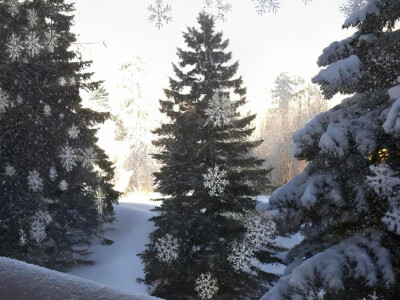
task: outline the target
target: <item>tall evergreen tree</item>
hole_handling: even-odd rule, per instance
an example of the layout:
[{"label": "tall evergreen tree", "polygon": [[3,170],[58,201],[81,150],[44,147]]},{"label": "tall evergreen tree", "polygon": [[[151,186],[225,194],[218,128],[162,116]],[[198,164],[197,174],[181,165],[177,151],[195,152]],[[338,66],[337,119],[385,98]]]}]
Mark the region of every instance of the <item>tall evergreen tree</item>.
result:
[{"label": "tall evergreen tree", "polygon": [[71,48],[76,36],[70,32],[73,16],[73,5],[64,3],[64,0],[36,0],[28,1],[8,0],[0,2],[0,104],[0,181],[0,256],[7,256],[58,269],[62,269],[76,261],[84,251],[84,246],[88,246],[92,237],[100,232],[102,223],[113,219],[113,205],[119,195],[112,188],[113,170],[103,151],[96,146],[96,125],[105,120],[107,115],[82,108],[79,89],[94,90],[99,84],[90,82],[90,74],[83,71],[90,63],[81,61]]},{"label": "tall evergreen tree", "polygon": [[287,258],[288,263],[292,263],[287,273],[262,299],[400,299],[399,277],[400,271],[400,160],[399,152],[400,108],[400,30],[394,26],[400,18],[400,0],[369,0],[364,7],[354,11],[345,22],[344,27],[355,26],[358,32],[345,40],[333,43],[324,50],[318,61],[319,66],[327,66],[312,80],[320,85],[327,99],[338,93],[355,94],[335,107],[317,116],[292,137],[296,146],[296,157],[310,161],[303,173],[275,192],[270,199],[271,208],[280,210],[276,220],[282,234],[292,234],[300,231],[304,237],[303,242],[290,251]]},{"label": "tall evergreen tree", "polygon": [[[214,33],[214,19],[203,12],[198,18],[200,29],[190,28],[184,34],[187,50],[178,49],[179,66],[173,65],[176,78],[170,78],[170,88],[165,90],[168,100],[161,101],[161,111],[170,118],[170,122],[163,124],[155,132],[159,137],[154,143],[161,148],[160,153],[153,156],[162,164],[160,172],[155,173],[156,191],[163,195],[161,206],[154,209],[159,214],[151,219],[157,227],[151,234],[147,249],[140,255],[144,262],[146,276],[142,280],[152,288],[154,295],[170,299],[242,299],[246,297],[257,297],[263,289],[262,280],[270,280],[274,276],[261,271],[257,266],[256,261],[271,262],[278,261],[273,254],[278,248],[273,241],[272,225],[266,215],[255,212],[254,196],[258,195],[269,171],[260,167],[263,162],[248,153],[262,142],[248,140],[254,129],[251,124],[256,115],[239,116],[238,108],[246,103],[246,89],[242,87],[242,78],[235,76],[239,63],[229,64],[231,53],[226,52],[228,41],[222,39],[222,33]],[[230,96],[237,99],[231,101]]]}]

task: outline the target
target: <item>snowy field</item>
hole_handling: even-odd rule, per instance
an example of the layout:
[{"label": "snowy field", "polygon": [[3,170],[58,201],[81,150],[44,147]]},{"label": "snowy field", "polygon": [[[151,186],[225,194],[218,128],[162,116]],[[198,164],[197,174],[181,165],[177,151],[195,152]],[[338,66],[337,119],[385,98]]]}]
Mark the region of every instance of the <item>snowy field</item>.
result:
[{"label": "snowy field", "polygon": [[136,255],[145,249],[149,233],[154,230],[152,223],[147,221],[155,214],[149,210],[155,206],[149,202],[141,201],[143,203],[131,203],[123,202],[115,206],[115,210],[117,221],[107,227],[111,229],[106,232],[105,236],[115,242],[109,246],[104,246],[99,244],[93,245],[91,249],[94,252],[88,257],[95,262],[94,265],[85,265],[74,268],[68,273],[76,276],[95,281],[123,292],[148,295],[148,289],[146,285],[137,283],[136,278],[145,276],[142,270],[143,267],[140,258]]},{"label": "snowy field", "polygon": [[[150,211],[154,207],[155,203],[148,200],[150,197],[136,195],[139,197],[130,197],[122,200],[118,206],[115,206],[115,210],[117,221],[107,227],[111,228],[106,233],[106,237],[114,241],[114,245],[106,246],[99,244],[91,246],[93,253],[88,257],[95,262],[94,265],[83,265],[73,269],[68,273],[70,274],[94,281],[122,292],[148,295],[148,288],[146,285],[137,283],[136,278],[144,276],[142,263],[137,254],[143,251],[148,240],[148,234],[155,229],[152,224],[146,220],[152,217],[154,213]],[[296,235],[290,238],[278,238],[278,243],[283,246],[289,248],[299,243],[302,239],[301,235]],[[261,266],[263,269],[276,274],[283,274],[284,270],[287,266],[278,264]],[[263,207],[268,204],[269,196],[259,196],[257,199],[260,203],[257,208]],[[128,202],[129,199],[135,199],[136,203]],[[284,256],[285,252],[280,255]]]}]

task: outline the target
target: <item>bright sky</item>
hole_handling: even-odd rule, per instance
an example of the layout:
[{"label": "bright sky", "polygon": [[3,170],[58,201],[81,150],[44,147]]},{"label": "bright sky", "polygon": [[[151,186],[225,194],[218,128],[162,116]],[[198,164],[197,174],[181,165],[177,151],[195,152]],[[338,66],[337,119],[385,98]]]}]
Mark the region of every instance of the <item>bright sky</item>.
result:
[{"label": "bright sky", "polygon": [[[300,0],[281,0],[281,9],[275,14],[257,15],[251,0],[231,0],[232,8],[225,23],[219,21],[216,29],[224,31],[224,36],[230,40],[229,50],[232,51],[234,60],[240,60],[239,72],[242,76],[248,89],[249,109],[255,112],[262,112],[267,108],[270,100],[270,91],[277,75],[283,71],[309,79],[319,71],[316,62],[323,49],[332,42],[349,36],[352,32],[340,29],[345,17],[337,9],[345,0],[314,0],[306,5]],[[146,7],[155,0],[77,0],[74,32],[78,34],[78,42],[87,42],[106,41],[107,48],[99,44],[88,46],[83,58],[94,60],[93,69],[96,73],[96,79],[105,80],[111,97],[119,97],[116,80],[119,68],[122,63],[131,61],[138,55],[144,63],[144,75],[137,79],[142,87],[144,99],[157,106],[159,98],[164,98],[163,89],[168,86],[168,77],[173,75],[171,62],[177,62],[176,48],[184,46],[182,34],[186,27],[196,25],[196,18],[203,5],[203,0],[164,0],[172,6],[173,21],[159,30],[147,20],[149,14]]]}]

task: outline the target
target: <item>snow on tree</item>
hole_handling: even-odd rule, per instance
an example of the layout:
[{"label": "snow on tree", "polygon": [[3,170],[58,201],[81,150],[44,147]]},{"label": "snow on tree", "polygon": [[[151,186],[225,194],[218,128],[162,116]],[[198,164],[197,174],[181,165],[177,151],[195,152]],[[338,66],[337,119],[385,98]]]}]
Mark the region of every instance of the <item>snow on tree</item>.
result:
[{"label": "snow on tree", "polygon": [[343,4],[340,8],[340,11],[347,17],[349,17],[353,12],[358,10],[365,6],[367,4],[368,0],[348,0],[347,3]]},{"label": "snow on tree", "polygon": [[[103,222],[113,220],[113,205],[119,194],[112,189],[113,169],[105,154],[96,144],[97,125],[110,117],[82,107],[80,92],[84,90],[95,90],[100,84],[90,80],[90,74],[84,70],[90,63],[81,61],[71,45],[77,40],[70,30],[74,16],[73,5],[60,0],[36,0],[28,1],[9,0],[0,2],[0,99],[0,153],[0,164],[4,167],[0,173],[0,255],[27,261],[53,268],[64,269],[83,257],[92,237],[101,234]],[[97,202],[99,191],[103,196],[102,215],[98,211]],[[92,149],[91,152],[81,152],[81,149]],[[93,163],[95,168],[89,167]]]},{"label": "snow on tree", "polygon": [[[281,261],[274,255],[279,249],[274,242],[273,227],[269,217],[256,215],[254,196],[258,195],[269,171],[260,167],[264,161],[251,155],[249,151],[260,145],[261,141],[250,141],[249,137],[256,130],[252,125],[256,115],[241,115],[237,109],[247,103],[241,77],[236,75],[238,63],[230,64],[231,53],[227,52],[228,42],[223,40],[222,34],[214,31],[215,19],[202,12],[198,18],[199,28],[189,28],[184,37],[188,49],[178,49],[179,63],[173,66],[175,75],[170,81],[170,86],[165,92],[167,99],[160,101],[162,111],[169,119],[154,131],[158,137],[154,143],[161,151],[153,156],[163,165],[155,175],[156,191],[163,195],[161,206],[156,208],[158,215],[152,218],[156,228],[151,234],[147,249],[139,255],[144,262],[145,278],[140,280],[153,287],[153,294],[164,298],[179,299],[187,298],[218,299],[233,299],[249,297],[259,297],[265,289],[264,280],[275,280],[276,276],[260,269],[260,264]],[[177,245],[175,260],[159,261],[160,242],[170,235],[174,238],[173,245]],[[210,107],[217,108],[216,115],[212,115]],[[245,247],[248,251],[243,253]]]},{"label": "snow on tree", "polygon": [[305,239],[287,253],[286,261],[289,265],[284,275],[268,292],[262,299],[304,299],[321,289],[325,291],[324,299],[369,299],[372,295],[381,299],[398,299],[400,294],[398,280],[400,273],[399,249],[400,193],[400,172],[398,113],[398,79],[400,72],[400,30],[394,26],[400,18],[400,0],[369,0],[363,7],[354,11],[344,23],[344,27],[353,26],[357,28],[357,32],[349,38],[332,44],[325,49],[318,61],[321,67],[326,67],[312,80],[320,85],[325,96],[329,98],[338,93],[352,95],[333,108],[318,115],[293,135],[296,158],[308,160],[308,165],[302,173],[274,192],[270,200],[270,209],[273,210],[278,232],[286,236],[300,232]]}]

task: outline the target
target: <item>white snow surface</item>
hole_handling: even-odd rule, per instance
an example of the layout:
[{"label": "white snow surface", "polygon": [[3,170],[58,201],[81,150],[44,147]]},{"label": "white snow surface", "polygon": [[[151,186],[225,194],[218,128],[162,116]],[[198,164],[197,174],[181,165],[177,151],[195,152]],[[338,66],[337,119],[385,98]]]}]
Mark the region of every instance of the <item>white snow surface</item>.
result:
[{"label": "white snow surface", "polygon": [[326,68],[321,70],[312,80],[313,83],[321,85],[321,87],[325,94],[329,98],[340,92],[345,88],[350,88],[354,86],[358,81],[361,75],[361,68],[362,64],[358,56],[353,54],[346,58],[341,59],[332,63]]},{"label": "white snow surface", "polygon": [[393,104],[390,109],[386,117],[386,121],[385,122],[382,126],[384,129],[386,133],[396,133],[400,128],[400,96]]},{"label": "white snow surface", "polygon": [[400,98],[400,85],[396,85],[398,86],[395,86],[389,89],[388,92],[389,95],[392,100],[398,100],[396,99]]},{"label": "white snow surface", "polygon": [[88,258],[94,260],[94,265],[87,265],[76,267],[69,272],[70,274],[94,281],[102,284],[108,287],[127,293],[133,293],[145,295],[149,293],[146,285],[137,283],[135,279],[144,277],[143,266],[141,260],[137,255],[145,249],[145,244],[148,243],[148,234],[154,230],[153,224],[147,220],[156,214],[150,211],[155,205],[137,203],[120,203],[120,205],[115,206],[116,220],[110,227],[111,229],[106,232],[105,236],[115,242],[107,247],[100,244],[93,245],[91,249],[93,252]]},{"label": "white snow surface", "polygon": [[160,299],[144,295],[137,295],[120,292],[109,288],[98,283],[59,272],[4,257],[0,257],[0,299],[25,300],[37,299],[44,300],[62,300],[66,299],[83,300],[93,299],[100,300],[110,300],[114,299],[123,300],[143,300]]}]

